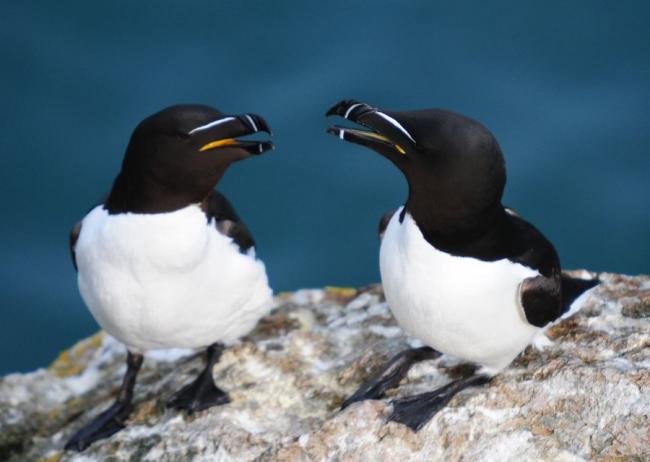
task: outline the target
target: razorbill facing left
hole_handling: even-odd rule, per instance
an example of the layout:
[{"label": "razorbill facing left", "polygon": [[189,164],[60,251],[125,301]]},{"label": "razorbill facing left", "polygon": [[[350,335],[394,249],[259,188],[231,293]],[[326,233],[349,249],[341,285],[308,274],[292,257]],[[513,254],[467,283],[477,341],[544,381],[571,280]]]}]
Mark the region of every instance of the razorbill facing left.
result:
[{"label": "razorbill facing left", "polygon": [[226,115],[211,107],[202,105],[174,105],[154,114],[140,122],[131,136],[120,171],[106,199],[97,205],[72,229],[70,244],[74,265],[78,272],[78,286],[83,299],[100,327],[127,346],[127,370],[115,403],[72,436],[65,449],[82,450],[95,441],[109,436],[122,429],[133,408],[132,401],[136,377],[147,350],[169,348],[207,348],[207,364],[196,380],[184,387],[168,402],[168,406],[193,412],[229,402],[228,395],[214,384],[211,370],[227,344],[250,332],[272,305],[272,291],[269,287],[264,264],[255,255],[255,245],[252,235],[226,198],[214,188],[230,165],[273,148],[272,142],[235,139],[261,131],[271,134],[267,123],[256,114]]},{"label": "razorbill facing left", "polygon": [[328,132],[344,140],[371,148],[392,162],[406,177],[409,193],[405,204],[380,222],[380,272],[386,299],[400,326],[427,346],[400,353],[344,403],[343,407],[360,400],[380,398],[386,389],[397,385],[413,363],[445,353],[478,365],[480,369],[435,391],[393,401],[391,419],[418,430],[457,393],[468,386],[484,384],[505,367],[528,345],[542,339],[545,328],[565,314],[579,295],[597,284],[598,280],[575,279],[562,274],[556,249],[535,227],[501,204],[506,175],[504,159],[495,137],[480,123],[462,115],[439,109],[399,112],[380,110],[358,101],[346,100],[334,105],[326,114],[341,116],[366,128],[329,127]]}]

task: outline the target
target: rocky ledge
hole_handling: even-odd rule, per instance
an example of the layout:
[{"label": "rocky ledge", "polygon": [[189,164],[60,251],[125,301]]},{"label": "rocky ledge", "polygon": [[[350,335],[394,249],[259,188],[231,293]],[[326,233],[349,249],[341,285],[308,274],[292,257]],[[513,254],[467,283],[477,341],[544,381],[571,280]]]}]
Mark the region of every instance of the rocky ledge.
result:
[{"label": "rocky ledge", "polygon": [[386,423],[391,397],[426,392],[447,382],[463,368],[455,359],[444,357],[415,365],[399,388],[382,401],[365,401],[338,412],[339,404],[390,356],[417,342],[407,337],[395,324],[379,288],[303,290],[277,296],[278,307],[245,339],[227,350],[213,372],[217,385],[230,392],[232,403],[189,416],[165,409],[165,401],[200,370],[203,361],[195,351],[177,350],[150,354],[146,359],[136,387],[136,409],[126,429],[78,454],[61,450],[68,437],[94,415],[106,408],[114,397],[124,371],[125,349],[102,332],[62,353],[49,368],[26,374],[13,374],[0,379],[0,460],[81,461],[180,461],[184,460],[243,461],[404,461],[650,460],[650,277],[599,274],[604,283],[590,294],[582,310],[547,331],[554,344],[540,351],[528,347],[513,364],[486,387],[465,390],[417,434],[398,423]]}]

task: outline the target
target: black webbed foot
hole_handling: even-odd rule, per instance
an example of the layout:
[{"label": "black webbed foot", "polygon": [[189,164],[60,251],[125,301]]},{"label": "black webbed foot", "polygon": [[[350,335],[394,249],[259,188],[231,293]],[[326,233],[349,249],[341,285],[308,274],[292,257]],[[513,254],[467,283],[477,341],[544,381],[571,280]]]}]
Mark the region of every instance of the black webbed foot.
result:
[{"label": "black webbed foot", "polygon": [[125,421],[133,410],[133,405],[130,403],[125,404],[116,402],[72,436],[65,446],[65,450],[70,450],[83,451],[91,444],[96,441],[102,439],[107,438],[126,427]]},{"label": "black webbed foot", "polygon": [[444,408],[455,395],[462,390],[468,387],[487,383],[492,378],[484,375],[474,375],[469,377],[456,380],[434,391],[394,400],[392,401],[393,411],[387,420],[397,422],[408,426],[414,431],[418,431],[439,411]]},{"label": "black webbed foot", "polygon": [[190,413],[197,412],[213,406],[224,404],[230,402],[228,395],[214,384],[212,377],[207,377],[202,373],[196,380],[182,388],[167,404],[167,407],[181,410],[185,410]]},{"label": "black webbed foot", "polygon": [[95,441],[106,438],[123,429],[126,425],[126,421],[128,417],[134,409],[132,402],[133,394],[136,378],[143,361],[143,356],[141,355],[128,352],[127,359],[127,369],[122,384],[115,402],[105,411],[100,414],[88,424],[76,432],[65,445],[64,450],[71,450],[82,451]]},{"label": "black webbed foot", "polygon": [[193,382],[185,386],[179,391],[174,396],[167,404],[167,407],[186,411],[189,413],[197,412],[214,406],[229,403],[230,399],[227,393],[217,387],[214,382],[212,375],[213,366],[220,357],[224,349],[222,345],[216,344],[207,348],[207,363],[205,368]]},{"label": "black webbed foot", "polygon": [[392,358],[378,373],[374,375],[359,388],[354,394],[344,401],[341,406],[341,410],[353,403],[360,401],[371,399],[378,399],[384,396],[385,391],[398,385],[401,380],[405,376],[412,365],[423,360],[434,359],[440,356],[440,353],[429,347],[422,347],[403,351]]}]

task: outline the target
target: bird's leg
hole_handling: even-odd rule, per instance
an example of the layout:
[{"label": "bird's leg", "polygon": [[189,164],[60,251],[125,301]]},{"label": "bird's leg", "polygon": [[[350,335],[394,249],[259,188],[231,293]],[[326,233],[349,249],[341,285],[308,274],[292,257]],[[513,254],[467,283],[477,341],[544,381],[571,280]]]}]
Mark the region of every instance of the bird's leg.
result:
[{"label": "bird's leg", "polygon": [[206,353],[207,365],[195,380],[178,391],[171,400],[167,403],[167,407],[188,411],[190,413],[206,409],[213,406],[228,403],[230,400],[227,394],[215,385],[212,374],[213,367],[220,357],[224,349],[222,344],[215,343],[207,348]]},{"label": "bird's leg", "polygon": [[143,358],[142,354],[134,354],[128,351],[127,358],[127,369],[117,397],[114,403],[106,410],[100,414],[94,419],[75,433],[65,445],[65,450],[71,450],[82,451],[95,441],[106,438],[121,430],[126,426],[125,421],[133,410],[132,399],[136,378],[142,364]]},{"label": "bird's leg", "polygon": [[376,374],[368,380],[351,396],[343,402],[341,409],[345,409],[349,405],[358,401],[382,398],[386,390],[397,386],[413,364],[425,360],[434,359],[440,356],[440,353],[429,347],[423,347],[406,350],[396,355]]},{"label": "bird's leg", "polygon": [[459,392],[468,387],[485,384],[490,381],[492,377],[482,374],[475,374],[468,377],[455,380],[444,386],[434,391],[394,400],[392,402],[393,410],[388,420],[397,422],[406,425],[415,431],[419,430],[439,411]]}]

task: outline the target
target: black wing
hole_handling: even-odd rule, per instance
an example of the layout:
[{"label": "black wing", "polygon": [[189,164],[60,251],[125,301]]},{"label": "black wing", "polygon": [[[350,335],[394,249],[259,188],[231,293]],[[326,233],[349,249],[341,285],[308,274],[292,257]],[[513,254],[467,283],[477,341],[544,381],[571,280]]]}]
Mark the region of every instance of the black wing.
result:
[{"label": "black wing", "polygon": [[560,317],[566,310],[562,303],[562,281],[559,257],[552,243],[545,238],[541,232],[510,209],[505,209],[497,226],[497,233],[491,233],[492,249],[496,250],[499,255],[491,256],[507,259],[538,271],[541,275],[525,279],[522,283],[520,294],[520,301],[527,320],[533,326],[542,327]]},{"label": "black wing", "polygon": [[512,248],[517,251],[509,258],[514,261],[539,271],[541,275],[523,280],[521,291],[521,304],[528,322],[537,327],[542,327],[557,319],[567,312],[575,299],[581,294],[599,283],[598,279],[590,280],[584,280],[571,277],[561,273],[559,257],[553,245],[532,225],[511,211],[506,210],[510,223],[518,237],[510,236],[513,241]]},{"label": "black wing", "polygon": [[525,279],[522,283],[520,295],[520,301],[527,320],[533,326],[542,327],[560,317],[569,308],[562,305],[562,281],[559,257],[553,245],[534,226],[523,219],[510,209],[505,209],[506,220],[502,226],[506,238],[502,243],[507,249],[508,259],[538,271],[541,275]]},{"label": "black wing", "polygon": [[594,287],[601,282],[597,279],[584,279],[574,278],[565,274],[561,274],[559,284],[556,279],[552,279],[541,276],[526,279],[522,284],[521,301],[527,320],[531,324],[538,327],[542,327],[558,318],[569,310],[573,302],[584,292]]},{"label": "black wing", "polygon": [[555,320],[567,311],[574,300],[583,292],[597,284],[599,281],[585,281],[562,275],[559,258],[553,244],[545,238],[541,232],[510,209],[505,208],[499,215],[491,228],[479,237],[471,238],[430,235],[424,235],[428,242],[438,249],[459,256],[466,256],[488,261],[507,259],[538,271],[541,275],[524,280],[521,289],[521,303],[527,320],[531,325],[542,327]]},{"label": "black wing", "polygon": [[557,277],[559,282],[560,265],[558,256],[552,244],[532,225],[524,220],[510,209],[502,209],[494,219],[489,228],[485,229],[478,234],[472,235],[442,235],[423,231],[424,238],[437,249],[455,256],[470,257],[485,261],[494,261],[506,259],[519,263],[536,270],[546,277]]},{"label": "black wing", "polygon": [[255,244],[253,237],[248,229],[224,195],[215,190],[202,202],[202,207],[209,222],[213,220],[216,227],[223,234],[231,238],[238,246],[241,253],[247,253]]}]

